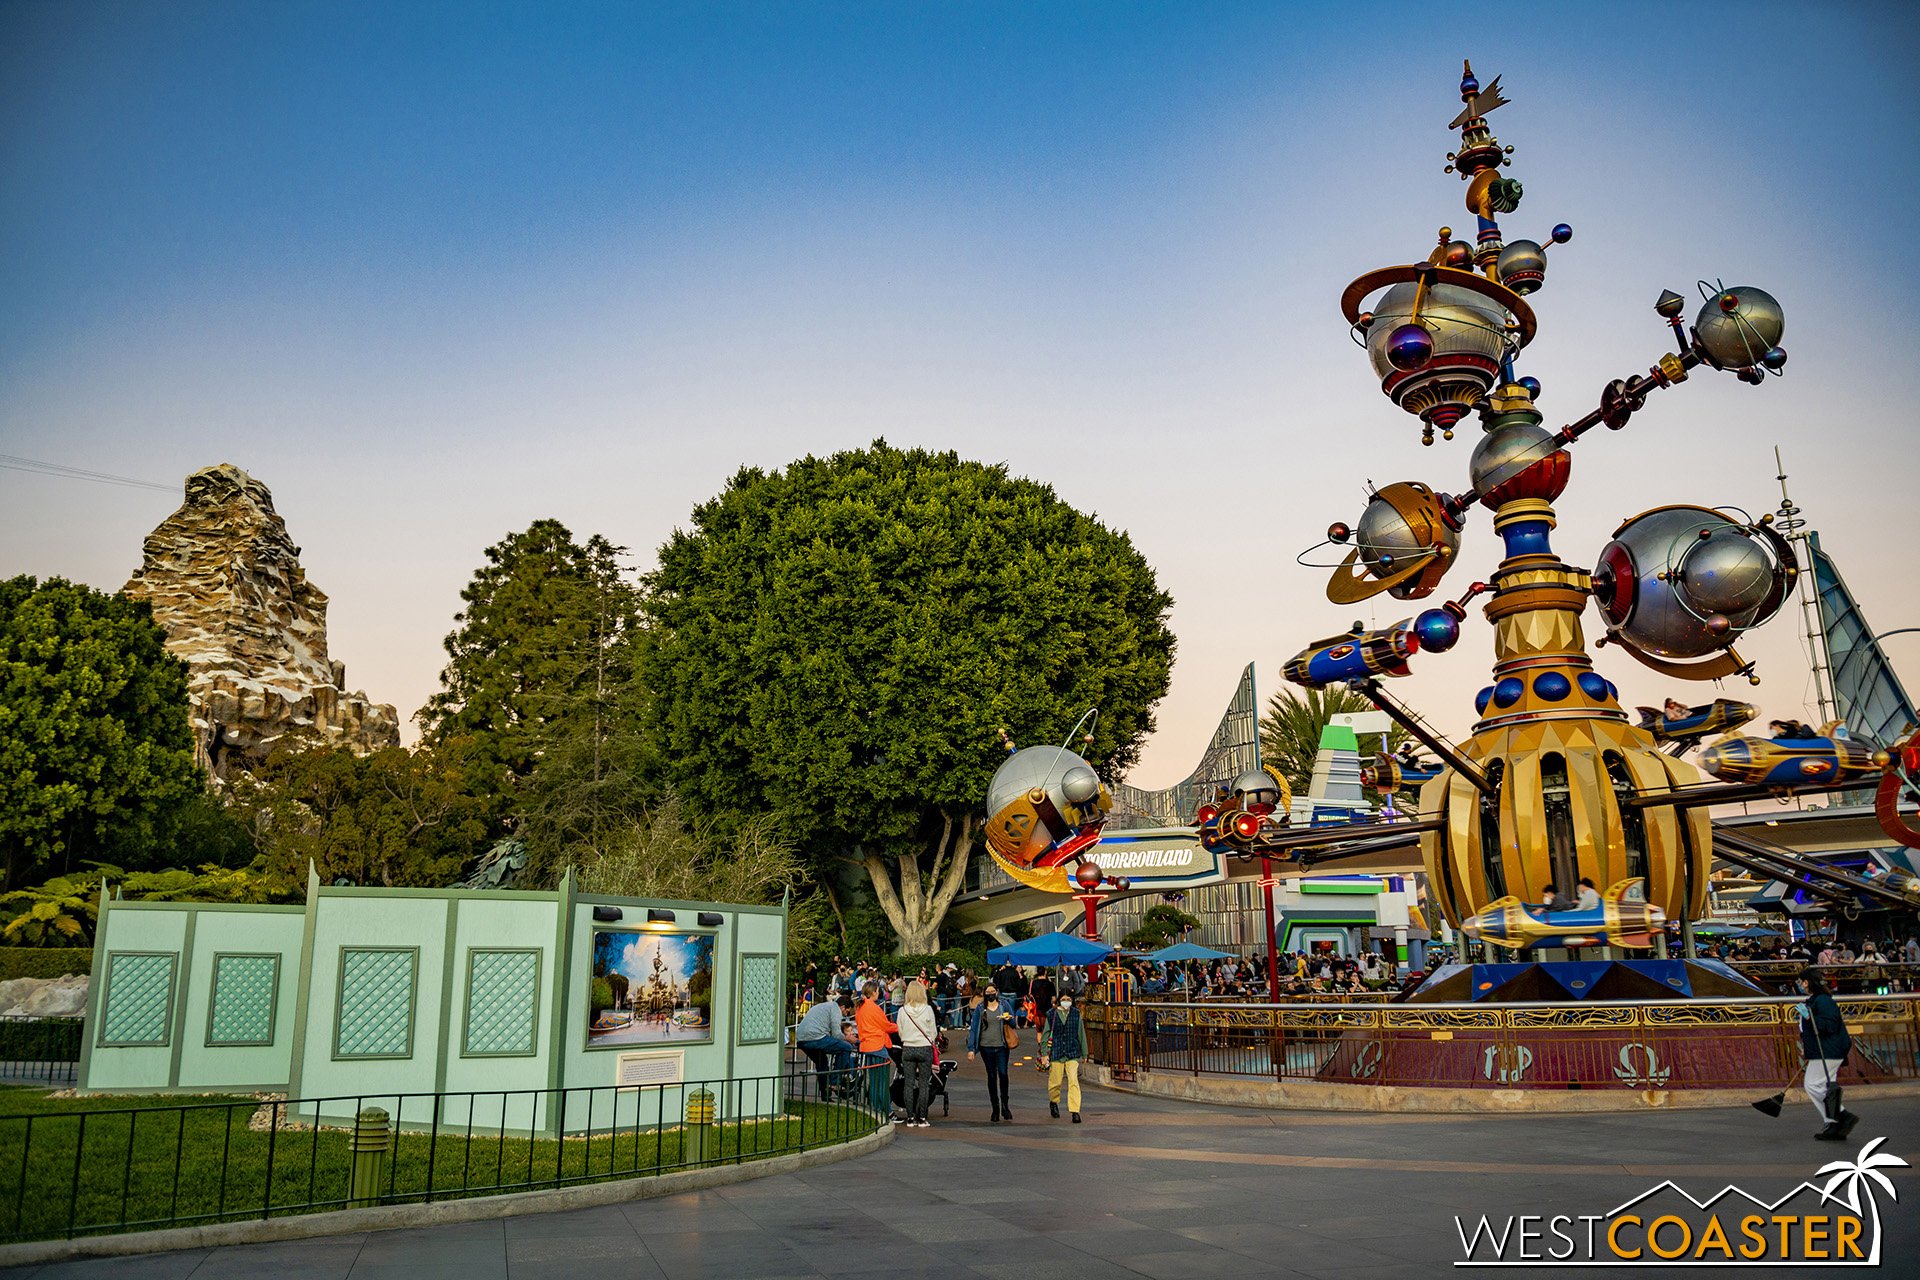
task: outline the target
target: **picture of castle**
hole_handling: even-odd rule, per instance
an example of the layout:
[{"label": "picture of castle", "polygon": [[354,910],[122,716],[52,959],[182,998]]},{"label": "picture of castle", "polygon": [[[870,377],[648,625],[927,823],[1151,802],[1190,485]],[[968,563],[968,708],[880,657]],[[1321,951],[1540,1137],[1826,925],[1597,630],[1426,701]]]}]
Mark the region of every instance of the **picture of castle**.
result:
[{"label": "picture of castle", "polygon": [[589,997],[588,1047],[704,1042],[712,1039],[712,934],[631,930],[602,930],[594,933]]}]

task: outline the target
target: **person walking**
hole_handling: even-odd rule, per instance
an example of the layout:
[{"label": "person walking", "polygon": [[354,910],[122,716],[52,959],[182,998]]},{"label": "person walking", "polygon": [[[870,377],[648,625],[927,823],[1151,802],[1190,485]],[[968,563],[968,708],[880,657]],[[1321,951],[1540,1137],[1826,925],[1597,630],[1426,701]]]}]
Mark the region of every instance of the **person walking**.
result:
[{"label": "person walking", "polygon": [[1063,1082],[1072,1123],[1081,1124],[1079,1067],[1084,1054],[1085,1037],[1081,1017],[1070,995],[1063,995],[1042,1023],[1039,1051],[1039,1064],[1048,1074],[1048,1093],[1051,1116],[1058,1119]]},{"label": "person walking", "polygon": [[898,1012],[898,1026],[902,1049],[903,1091],[907,1127],[929,1127],[927,1116],[934,1055],[934,1044],[939,1028],[939,1014],[929,1001],[927,985],[916,978],[906,986],[903,1005]]},{"label": "person walking", "polygon": [[889,1049],[893,1035],[899,1028],[888,1016],[879,999],[880,988],[878,982],[869,979],[862,988],[863,1000],[856,1010],[855,1021],[859,1053],[867,1076],[869,1103],[876,1116],[887,1116],[890,1112],[890,1076],[891,1060]]},{"label": "person walking", "polygon": [[990,1122],[1011,1121],[1008,1068],[1011,1052],[1018,1044],[1014,1007],[1010,996],[1003,999],[996,984],[989,984],[970,1012],[967,1049],[970,1062],[977,1052],[983,1062],[992,1112]]},{"label": "person walking", "polygon": [[1802,1053],[1806,1063],[1803,1087],[1825,1124],[1815,1137],[1824,1141],[1843,1141],[1858,1122],[1858,1116],[1844,1109],[1838,1077],[1852,1044],[1844,1018],[1821,976],[1810,968],[1801,974],[1801,986],[1808,999],[1801,1007],[1799,1028]]}]

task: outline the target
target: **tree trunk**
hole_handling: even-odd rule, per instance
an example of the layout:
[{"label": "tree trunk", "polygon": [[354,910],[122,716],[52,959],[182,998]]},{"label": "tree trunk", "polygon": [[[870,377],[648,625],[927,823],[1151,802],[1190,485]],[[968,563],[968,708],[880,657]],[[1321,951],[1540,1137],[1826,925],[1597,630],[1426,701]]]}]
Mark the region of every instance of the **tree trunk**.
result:
[{"label": "tree trunk", "polygon": [[950,814],[942,812],[943,830],[933,849],[931,867],[922,872],[923,850],[892,856],[864,850],[860,851],[876,897],[896,934],[900,954],[923,954],[938,951],[940,924],[963,884],[972,848],[976,817],[971,811],[956,819]]}]

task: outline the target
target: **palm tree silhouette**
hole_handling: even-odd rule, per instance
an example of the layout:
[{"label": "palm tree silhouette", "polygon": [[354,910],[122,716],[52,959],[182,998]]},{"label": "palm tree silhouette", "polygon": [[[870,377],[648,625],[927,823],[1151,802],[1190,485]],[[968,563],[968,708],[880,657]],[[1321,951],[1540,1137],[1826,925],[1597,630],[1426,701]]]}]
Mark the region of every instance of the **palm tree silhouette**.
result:
[{"label": "palm tree silhouette", "polygon": [[1880,1221],[1872,1184],[1877,1183],[1893,1201],[1898,1201],[1895,1185],[1880,1169],[1910,1167],[1905,1159],[1876,1151],[1886,1140],[1884,1136],[1874,1139],[1862,1148],[1854,1161],[1836,1161],[1821,1167],[1815,1175],[1833,1175],[1821,1190],[1823,1198],[1841,1202],[1855,1215],[1860,1215],[1863,1192],[1873,1225],[1873,1245],[1869,1265],[1878,1264],[1880,1249]]}]

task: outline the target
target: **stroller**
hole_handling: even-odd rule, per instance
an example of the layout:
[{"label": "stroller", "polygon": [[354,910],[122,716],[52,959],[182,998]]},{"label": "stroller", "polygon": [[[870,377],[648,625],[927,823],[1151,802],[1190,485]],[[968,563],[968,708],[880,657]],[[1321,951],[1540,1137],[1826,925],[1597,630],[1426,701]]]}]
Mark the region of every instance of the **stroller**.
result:
[{"label": "stroller", "polygon": [[[936,1098],[941,1103],[943,1117],[950,1114],[950,1098],[945,1081],[958,1067],[958,1061],[944,1058],[942,1052],[946,1042],[946,1035],[944,1031],[935,1037],[933,1066],[929,1077],[928,1094],[928,1107]],[[903,1112],[907,1110],[906,1081],[904,1076],[902,1047],[897,1037],[889,1049],[894,1071],[890,1092],[893,1106]]]}]

